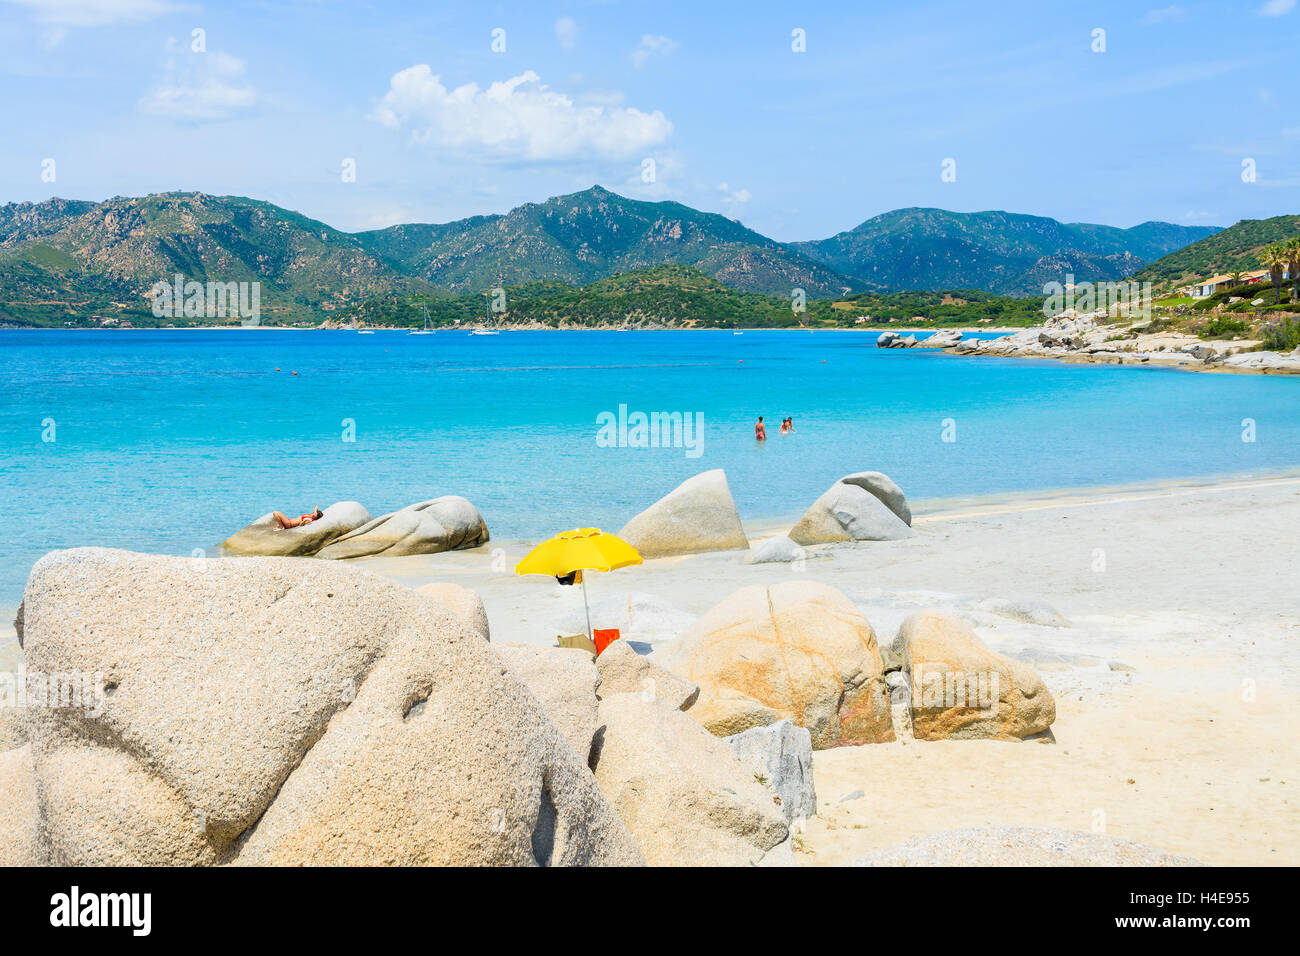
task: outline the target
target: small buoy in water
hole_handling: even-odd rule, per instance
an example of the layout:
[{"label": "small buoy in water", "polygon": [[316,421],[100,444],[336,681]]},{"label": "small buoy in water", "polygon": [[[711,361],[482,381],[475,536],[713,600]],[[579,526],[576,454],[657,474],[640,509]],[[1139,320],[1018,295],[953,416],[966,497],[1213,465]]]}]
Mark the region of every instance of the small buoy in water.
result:
[{"label": "small buoy in water", "polygon": [[282,370],[279,367],[278,366],[275,370],[278,372]]},{"label": "small buoy in water", "polygon": [[743,364],[744,360],[742,358],[740,361],[739,359],[739,364]]},{"label": "small buoy in water", "polygon": [[291,373],[295,376],[297,376],[298,373],[295,371],[294,371]]}]

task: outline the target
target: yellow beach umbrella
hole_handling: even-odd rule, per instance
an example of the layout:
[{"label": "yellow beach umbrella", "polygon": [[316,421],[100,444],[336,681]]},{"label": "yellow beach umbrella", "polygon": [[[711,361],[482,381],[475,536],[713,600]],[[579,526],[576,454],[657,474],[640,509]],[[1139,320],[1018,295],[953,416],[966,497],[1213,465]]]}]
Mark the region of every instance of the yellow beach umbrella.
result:
[{"label": "yellow beach umbrella", "polygon": [[[586,570],[609,571],[642,563],[642,558],[632,546],[615,535],[604,532],[597,528],[583,528],[560,533],[537,546],[517,564],[515,571],[517,575],[542,574],[559,577]],[[582,582],[589,639],[593,638],[585,577]]]}]

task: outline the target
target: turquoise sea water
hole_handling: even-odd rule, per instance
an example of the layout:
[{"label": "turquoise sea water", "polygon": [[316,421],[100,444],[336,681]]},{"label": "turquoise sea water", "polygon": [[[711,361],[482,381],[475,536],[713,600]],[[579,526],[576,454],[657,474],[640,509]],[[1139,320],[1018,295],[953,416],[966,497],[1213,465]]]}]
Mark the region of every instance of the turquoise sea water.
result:
[{"label": "turquoise sea water", "polygon": [[[1300,465],[1300,378],[1190,374],[1170,370],[979,358],[874,348],[875,334],[850,332],[554,332],[409,336],[401,332],[161,331],[120,332],[0,331],[0,605],[16,605],[31,564],[47,550],[89,544],[182,554],[210,546],[273,507],[294,514],[342,499],[360,500],[375,514],[440,494],[463,494],[479,507],[497,539],[530,538],[589,523],[613,529],[682,480],[705,469],[724,468],[744,519],[794,517],[835,479],[849,472],[875,468],[891,475],[913,499],[1057,488],[1275,469]],[[703,416],[699,458],[680,448],[600,447],[597,417],[622,405],[632,412],[683,412]],[[766,446],[753,441],[753,421],[761,413],[770,425]],[[780,437],[777,425],[793,415],[798,433]],[[1255,442],[1242,441],[1244,418],[1255,421]],[[355,422],[355,441],[345,441],[345,418]]]}]

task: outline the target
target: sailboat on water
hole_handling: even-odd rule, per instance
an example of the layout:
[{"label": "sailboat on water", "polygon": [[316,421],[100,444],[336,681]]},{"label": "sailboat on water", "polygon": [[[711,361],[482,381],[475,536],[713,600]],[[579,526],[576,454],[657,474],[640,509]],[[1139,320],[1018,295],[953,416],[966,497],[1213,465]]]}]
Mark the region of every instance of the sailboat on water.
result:
[{"label": "sailboat on water", "polygon": [[408,332],[408,335],[428,335],[435,334],[435,330],[430,325],[430,321],[427,310],[427,304],[424,304],[424,325],[422,329],[413,329]]},{"label": "sailboat on water", "polygon": [[492,327],[491,308],[491,297],[490,295],[484,300],[487,308],[486,317],[486,323],[482,328],[472,329],[469,334],[477,336],[484,335],[498,335],[500,330]]}]

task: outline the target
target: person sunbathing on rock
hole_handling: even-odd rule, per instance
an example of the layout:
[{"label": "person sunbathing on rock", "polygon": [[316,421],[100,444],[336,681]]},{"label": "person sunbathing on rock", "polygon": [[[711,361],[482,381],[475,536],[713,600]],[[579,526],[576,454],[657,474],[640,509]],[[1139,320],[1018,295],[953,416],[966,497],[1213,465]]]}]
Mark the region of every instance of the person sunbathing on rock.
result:
[{"label": "person sunbathing on rock", "polygon": [[284,530],[307,525],[323,516],[322,510],[317,506],[313,512],[303,514],[296,518],[290,518],[278,511],[273,512],[273,516],[278,526],[277,530]]}]

